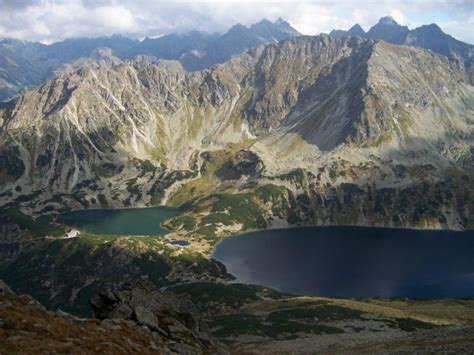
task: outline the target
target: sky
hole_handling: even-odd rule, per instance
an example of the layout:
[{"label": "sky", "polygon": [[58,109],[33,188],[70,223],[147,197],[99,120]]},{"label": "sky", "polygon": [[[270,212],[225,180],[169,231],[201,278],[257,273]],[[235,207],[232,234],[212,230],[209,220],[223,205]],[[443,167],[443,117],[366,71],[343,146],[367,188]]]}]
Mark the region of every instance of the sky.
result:
[{"label": "sky", "polygon": [[286,20],[302,34],[314,35],[334,29],[347,29],[358,22],[366,31],[382,17],[387,15],[392,16],[398,23],[414,28],[423,24],[437,23],[445,32],[463,41],[474,44],[474,0],[396,0],[364,1],[358,0],[322,1],[258,1],[242,0],[238,2],[225,0],[219,1],[171,1],[149,0],[0,0],[0,38],[11,38],[49,43],[72,37],[94,37],[106,35],[119,34],[135,38],[155,37],[174,32],[184,32],[192,30],[223,33],[236,23],[249,25],[265,18],[273,21],[280,17]]}]

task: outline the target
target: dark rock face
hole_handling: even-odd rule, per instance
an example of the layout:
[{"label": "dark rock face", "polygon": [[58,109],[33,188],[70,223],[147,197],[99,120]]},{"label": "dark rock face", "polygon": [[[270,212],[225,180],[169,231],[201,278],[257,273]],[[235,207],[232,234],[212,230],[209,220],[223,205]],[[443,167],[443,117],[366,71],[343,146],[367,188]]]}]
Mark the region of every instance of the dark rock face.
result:
[{"label": "dark rock face", "polygon": [[22,176],[25,171],[25,166],[21,158],[20,153],[18,147],[0,147],[0,155],[3,157],[0,160],[0,187],[6,183],[10,181],[14,181]]},{"label": "dark rock face", "polygon": [[242,150],[237,152],[233,158],[233,164],[236,169],[240,174],[245,175],[250,175],[254,176],[258,175],[263,171],[264,165],[258,155],[251,151],[247,150]]},{"label": "dark rock face", "polygon": [[192,353],[206,352],[211,353],[225,353],[225,349],[219,344],[214,342],[208,333],[201,324],[198,311],[194,304],[188,299],[169,292],[158,291],[150,284],[143,281],[135,285],[123,284],[103,287],[92,297],[90,301],[94,314],[98,319],[127,320],[149,329],[170,341],[175,341]]}]

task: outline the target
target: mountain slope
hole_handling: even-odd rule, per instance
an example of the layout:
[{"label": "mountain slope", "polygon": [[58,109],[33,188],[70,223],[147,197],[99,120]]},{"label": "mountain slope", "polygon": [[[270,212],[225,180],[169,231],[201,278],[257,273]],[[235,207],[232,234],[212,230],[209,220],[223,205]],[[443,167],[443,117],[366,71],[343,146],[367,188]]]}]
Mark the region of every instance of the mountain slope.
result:
[{"label": "mountain slope", "polygon": [[[359,127],[361,119],[356,110],[363,111],[363,100],[374,99],[375,95],[368,95],[361,90],[379,90],[388,97],[383,101],[378,96],[383,111],[394,110],[388,105],[397,105],[384,101],[402,100],[406,107],[412,104],[429,107],[437,99],[462,93],[463,75],[456,66],[425,52],[355,40],[333,40],[325,36],[303,38],[285,42],[277,46],[269,46],[239,57],[222,66],[206,71],[186,74],[177,63],[152,60],[145,57],[135,61],[116,65],[112,62],[90,63],[72,73],[65,73],[19,100],[12,116],[5,121],[4,130],[33,127],[37,124],[59,124],[55,117],[68,121],[72,118],[77,121],[76,127],[84,132],[91,132],[102,126],[113,128],[117,119],[129,131],[129,125],[135,126],[127,143],[134,147],[124,147],[139,157],[147,157],[146,144],[152,143],[170,153],[168,161],[179,155],[179,142],[185,139],[188,146],[195,140],[198,146],[205,141],[233,141],[225,132],[246,135],[240,124],[250,125],[249,136],[256,134],[262,135],[277,128],[281,131],[299,126],[307,122],[320,124],[320,117],[309,116],[331,97],[335,101],[331,107],[341,109],[341,101],[335,100],[334,95],[343,97],[342,92],[360,95],[353,97],[347,114],[339,114],[336,119],[346,118],[352,126],[346,130],[336,127],[323,134],[347,134],[340,139],[335,139],[333,147],[346,142],[373,139],[382,131],[377,125],[390,124],[391,118],[369,122],[365,130]],[[183,113],[189,117],[187,104],[199,110],[202,115],[206,109],[216,110],[203,122],[196,122],[197,132],[186,132],[191,124],[188,117],[181,122]],[[164,134],[159,143],[153,142],[155,130],[145,124],[155,122],[163,119]],[[229,118],[234,112],[240,120],[229,125]],[[447,72],[453,77],[448,82],[439,78]],[[417,80],[408,81],[406,72],[412,73]],[[424,83],[415,91],[410,88],[420,82]],[[438,72],[427,71],[431,64]],[[384,79],[391,83],[390,88],[383,84]],[[365,114],[374,114],[375,110],[369,109]],[[324,145],[320,139],[311,143]],[[164,138],[169,134],[169,146]],[[102,108],[91,107],[100,103]],[[463,111],[458,110],[460,115],[467,115]],[[35,107],[43,107],[39,113]],[[334,124],[334,119],[325,124]],[[419,135],[426,134],[420,129]]]},{"label": "mountain slope", "polygon": [[[131,61],[104,60],[84,62],[82,67],[64,73],[18,99],[15,104],[0,111],[4,119],[0,141],[2,160],[0,183],[3,192],[0,197],[3,204],[22,196],[42,201],[32,211],[55,210],[60,199],[65,207],[142,205],[164,203],[169,200],[181,203],[223,189],[244,188],[250,180],[259,185],[270,182],[290,188],[291,194],[302,193],[297,182],[281,177],[295,169],[303,169],[307,188],[324,191],[350,184],[361,187],[361,196],[367,196],[367,185],[376,190],[387,188],[396,190],[426,181],[431,185],[443,182],[449,186],[465,175],[469,184],[472,171],[472,149],[474,106],[474,93],[461,66],[428,51],[355,38],[334,39],[326,35],[315,37],[299,37],[256,49],[208,70],[190,73],[183,70],[179,63],[144,57]],[[452,196],[439,199],[436,209],[428,213],[451,213],[440,219],[452,227],[463,228],[470,225],[470,206]],[[351,223],[363,223],[358,211]],[[314,200],[308,208],[317,209],[320,202]],[[184,199],[175,195],[186,191],[187,195]],[[248,166],[238,166],[243,158]],[[407,219],[400,225],[412,225]]]}]

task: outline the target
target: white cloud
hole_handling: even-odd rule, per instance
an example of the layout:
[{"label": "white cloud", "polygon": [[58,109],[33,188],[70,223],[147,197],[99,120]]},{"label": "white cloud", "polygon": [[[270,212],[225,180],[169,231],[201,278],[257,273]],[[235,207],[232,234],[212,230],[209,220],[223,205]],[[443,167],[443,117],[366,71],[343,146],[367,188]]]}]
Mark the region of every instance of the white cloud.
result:
[{"label": "white cloud", "polygon": [[383,16],[390,15],[401,24],[413,27],[420,24],[436,22],[449,33],[462,40],[474,43],[474,17],[474,0],[443,0],[433,1],[423,0],[413,1],[403,0],[359,1],[355,0],[331,1],[275,1],[263,0],[259,1],[245,0],[239,2],[227,0],[216,1],[104,0],[0,0],[0,37],[10,37],[27,40],[37,40],[45,42],[60,40],[69,37],[110,35],[118,33],[138,38],[149,36],[158,36],[166,33],[196,30],[211,32],[224,32],[237,22],[248,25],[256,22],[265,17],[271,20],[281,17],[289,21],[296,29],[305,34],[316,34],[338,28],[346,29],[358,22],[366,31]]}]

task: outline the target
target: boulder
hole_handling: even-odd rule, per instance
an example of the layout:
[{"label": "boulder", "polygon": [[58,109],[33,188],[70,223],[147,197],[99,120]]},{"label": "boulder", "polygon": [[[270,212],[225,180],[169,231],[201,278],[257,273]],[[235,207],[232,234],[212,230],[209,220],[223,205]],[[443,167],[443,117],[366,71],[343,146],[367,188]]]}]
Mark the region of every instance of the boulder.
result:
[{"label": "boulder", "polygon": [[165,335],[169,334],[159,327],[157,317],[151,311],[146,308],[142,306],[136,306],[134,310],[134,315],[136,320],[139,324],[147,326],[149,329],[157,331]]}]

